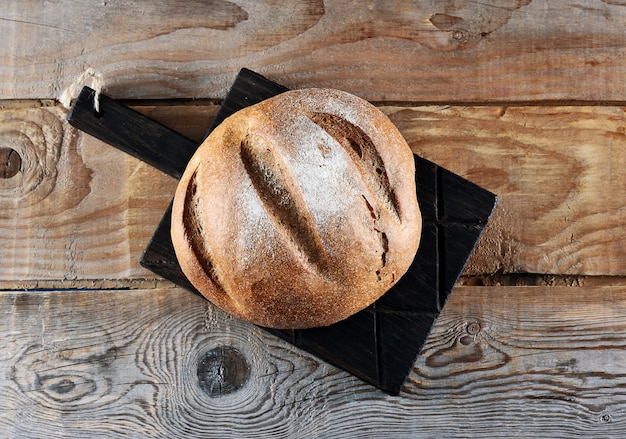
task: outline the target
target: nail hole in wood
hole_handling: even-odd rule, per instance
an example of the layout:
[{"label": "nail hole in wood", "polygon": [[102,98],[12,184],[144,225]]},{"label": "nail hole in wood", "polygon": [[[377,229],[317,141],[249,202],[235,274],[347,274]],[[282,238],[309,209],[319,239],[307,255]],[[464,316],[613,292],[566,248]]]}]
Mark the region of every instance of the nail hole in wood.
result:
[{"label": "nail hole in wood", "polygon": [[246,359],[237,349],[229,346],[221,346],[207,352],[200,360],[198,364],[197,372],[200,388],[212,397],[217,397],[232,393],[241,388],[248,381],[250,374],[250,368]]},{"label": "nail hole in wood", "polygon": [[467,42],[469,38],[469,34],[467,30],[463,29],[457,29],[452,32],[452,37],[456,42],[461,43]]},{"label": "nail hole in wood", "polygon": [[475,322],[469,322],[467,325],[466,330],[468,334],[472,335],[476,335],[481,329],[481,327],[479,323],[474,321]]},{"label": "nail hole in wood", "polygon": [[10,148],[0,148],[0,178],[6,179],[11,178],[17,174],[21,169],[22,159],[18,152]]}]

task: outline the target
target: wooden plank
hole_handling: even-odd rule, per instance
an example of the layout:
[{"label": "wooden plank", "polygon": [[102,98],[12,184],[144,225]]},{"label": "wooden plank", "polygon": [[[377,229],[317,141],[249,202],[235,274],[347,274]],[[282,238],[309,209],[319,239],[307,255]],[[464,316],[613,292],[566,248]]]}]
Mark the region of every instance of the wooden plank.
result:
[{"label": "wooden plank", "polygon": [[542,107],[536,106],[514,107],[432,107],[415,108],[385,108],[416,153],[499,195],[500,202],[465,273],[525,272],[550,274],[625,275],[626,262],[623,232],[626,221],[626,176],[623,171],[626,167],[626,118],[622,107]]},{"label": "wooden plank", "polygon": [[56,437],[292,437],[555,437],[625,437],[623,418],[626,412],[626,376],[623,370],[626,341],[626,285],[611,287],[584,288],[488,287],[460,287],[455,290],[433,330],[400,397],[391,397],[258,329],[228,317],[202,299],[177,288],[123,291],[21,292],[0,292],[0,399],[4,404],[0,416],[0,429],[6,437],[48,438],[53,431]]},{"label": "wooden plank", "polygon": [[112,98],[222,98],[240,67],[250,67],[289,87],[325,86],[343,89],[376,101],[448,101],[626,100],[626,89],[621,85],[626,68],[626,35],[623,31],[626,14],[622,1],[590,0],[556,0],[549,2],[525,0],[487,0],[479,2],[417,2],[402,0],[368,2],[305,0],[297,2],[253,1],[221,1],[117,2],[79,3],[69,0],[50,2],[30,0],[3,5],[0,20],[0,99],[54,98],[89,66],[104,74]]},{"label": "wooden plank", "polygon": [[[499,195],[500,203],[465,272],[469,275],[483,275],[497,272],[589,276],[626,276],[625,232],[626,164],[625,114],[622,107],[610,106],[566,107],[426,106],[422,107],[382,107],[401,130],[416,153]],[[140,267],[138,261],[175,190],[176,181],[133,158],[73,129],[64,121],[66,112],[54,106],[31,108],[20,105],[0,110],[0,147],[20,152],[24,172],[10,178],[0,178],[0,289],[104,286],[108,287],[154,285],[154,275]],[[194,105],[136,106],[140,111],[198,141],[202,138],[218,106]]]},{"label": "wooden plank", "polygon": [[[150,272],[140,267],[138,261],[175,189],[176,181],[145,164],[72,128],[65,122],[66,112],[58,107],[42,107],[0,111],[1,148],[14,151],[20,158],[22,171],[11,178],[0,178],[0,268],[0,281],[11,287],[39,287],[38,282],[65,281],[65,286],[94,281],[98,286],[101,279],[137,280],[154,277]],[[171,107],[165,121],[178,111],[184,114],[180,119],[189,121],[190,128],[183,131],[196,136],[203,136],[196,129],[198,118],[208,125],[216,109],[210,106],[194,110],[192,116],[183,108]]]}]

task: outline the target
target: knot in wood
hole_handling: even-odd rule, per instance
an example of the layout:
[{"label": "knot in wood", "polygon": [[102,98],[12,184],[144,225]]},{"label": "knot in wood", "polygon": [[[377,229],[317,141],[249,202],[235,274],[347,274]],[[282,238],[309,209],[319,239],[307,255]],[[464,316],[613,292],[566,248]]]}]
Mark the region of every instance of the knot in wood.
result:
[{"label": "knot in wood", "polygon": [[66,394],[73,391],[76,387],[76,384],[70,379],[65,378],[67,379],[61,379],[58,383],[54,383],[54,384],[50,386],[50,389],[59,394]]},{"label": "knot in wood", "polygon": [[197,372],[200,388],[212,397],[217,397],[232,393],[242,387],[248,381],[250,374],[250,368],[246,359],[237,349],[229,346],[221,346],[207,352],[200,360],[198,364]]},{"label": "knot in wood", "polygon": [[[74,145],[74,139],[70,137],[64,139],[64,129],[59,108],[37,108],[11,111],[11,118],[0,117],[0,212],[18,207],[22,208],[36,204],[52,193],[55,188],[60,189],[59,193],[63,194],[62,188],[58,186],[59,162],[62,149],[70,150]],[[43,206],[48,216],[50,207],[58,205],[51,200]]]},{"label": "knot in wood", "polygon": [[13,149],[4,147],[6,148],[0,148],[0,178],[9,179],[16,175],[21,169],[22,159],[19,153]]}]

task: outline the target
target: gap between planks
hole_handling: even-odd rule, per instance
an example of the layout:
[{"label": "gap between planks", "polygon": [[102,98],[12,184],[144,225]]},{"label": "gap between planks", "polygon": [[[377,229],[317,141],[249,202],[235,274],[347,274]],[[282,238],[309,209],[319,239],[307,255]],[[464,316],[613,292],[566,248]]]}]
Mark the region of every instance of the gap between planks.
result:
[{"label": "gap between planks", "polygon": [[[497,273],[489,275],[462,275],[455,287],[570,287],[574,288],[587,287],[612,287],[626,286],[626,276],[592,276],[560,275],[533,273]],[[69,292],[95,290],[144,290],[180,288],[168,280],[158,278],[132,279],[95,279],[73,280],[28,280],[0,281],[0,291],[47,292],[56,291],[65,291]]]},{"label": "gap between planks", "polygon": [[[626,100],[600,100],[596,101],[576,100],[542,100],[538,101],[526,100],[499,100],[484,101],[480,100],[436,101],[407,100],[403,101],[377,101],[371,100],[372,104],[378,107],[404,107],[408,108],[425,106],[446,107],[464,106],[489,107],[626,107]],[[108,95],[105,90],[104,94],[122,104],[139,110],[143,107],[187,106],[191,107],[214,106],[219,107],[224,99],[200,98],[142,99],[118,99],[113,95]],[[60,103],[53,99],[0,99],[0,110],[27,108],[36,108],[57,106],[62,107]]]}]

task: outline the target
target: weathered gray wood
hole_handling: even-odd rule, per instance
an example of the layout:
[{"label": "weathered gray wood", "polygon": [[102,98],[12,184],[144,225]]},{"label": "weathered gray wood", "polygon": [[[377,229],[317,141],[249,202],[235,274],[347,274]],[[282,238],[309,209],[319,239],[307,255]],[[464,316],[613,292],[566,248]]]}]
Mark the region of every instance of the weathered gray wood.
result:
[{"label": "weathered gray wood", "polygon": [[477,2],[456,2],[389,0],[368,2],[307,0],[297,2],[239,1],[97,2],[27,0],[2,4],[0,18],[0,99],[54,98],[89,66],[102,73],[114,98],[223,97],[239,69],[245,66],[261,72],[289,87],[324,86],[340,88],[376,101],[457,101],[626,100],[626,89],[622,86],[626,62],[625,8],[622,1],[594,0],[489,0]]},{"label": "weathered gray wood", "polygon": [[[400,397],[389,396],[253,327],[228,317],[202,299],[176,288],[126,291],[0,292],[0,401],[0,431],[8,438],[89,437],[157,437],[180,438],[269,437],[290,438],[389,437],[584,437],[621,438],[625,433],[622,420],[626,413],[626,376],[623,369],[626,341],[626,289],[623,285],[593,288],[457,287],[440,317]],[[197,368],[204,355],[220,345],[237,349],[249,366],[250,376],[239,390],[211,397],[199,382]],[[230,371],[227,366],[213,375],[214,380],[228,379]],[[204,374],[204,386],[212,380]]]}]

